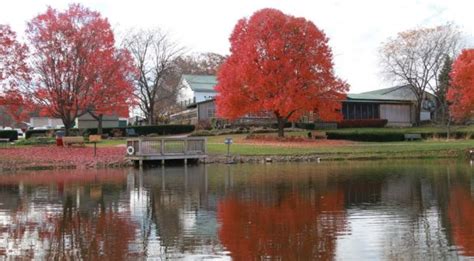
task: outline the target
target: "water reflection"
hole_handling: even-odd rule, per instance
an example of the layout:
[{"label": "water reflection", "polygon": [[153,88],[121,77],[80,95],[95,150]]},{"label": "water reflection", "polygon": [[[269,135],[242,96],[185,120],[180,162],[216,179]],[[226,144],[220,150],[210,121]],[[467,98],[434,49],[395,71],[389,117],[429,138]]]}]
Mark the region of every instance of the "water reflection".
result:
[{"label": "water reflection", "polygon": [[462,163],[406,161],[402,162],[359,162],[312,164],[228,165],[204,165],[186,168],[170,167],[145,170],[118,170],[79,172],[71,170],[21,173],[0,175],[0,255],[4,257],[21,257],[43,259],[109,259],[113,260],[151,258],[165,259],[186,258],[214,258],[244,260],[267,259],[389,259],[448,259],[474,255],[474,223],[471,218],[474,213],[474,182],[471,165]]}]

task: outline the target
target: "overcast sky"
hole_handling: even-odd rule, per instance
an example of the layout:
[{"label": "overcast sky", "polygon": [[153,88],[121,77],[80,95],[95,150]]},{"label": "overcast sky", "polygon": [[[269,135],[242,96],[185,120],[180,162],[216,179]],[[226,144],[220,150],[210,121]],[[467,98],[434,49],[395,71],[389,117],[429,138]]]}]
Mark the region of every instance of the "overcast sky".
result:
[{"label": "overcast sky", "polygon": [[69,3],[80,3],[99,12],[108,19],[116,31],[124,31],[128,28],[135,27],[151,28],[159,27],[170,33],[173,38],[191,52],[214,52],[228,55],[229,43],[228,38],[235,24],[240,18],[249,16],[257,10],[268,7],[277,8],[288,14],[305,17],[313,22],[328,35],[334,55],[334,61],[337,75],[351,84],[351,92],[359,92],[388,87],[395,83],[384,81],[378,66],[378,48],[383,41],[401,31],[414,28],[432,26],[453,22],[458,25],[465,34],[467,39],[472,39],[474,34],[474,23],[472,16],[474,1],[448,0],[396,0],[392,1],[384,0],[320,0],[236,0],[232,1],[222,0],[190,0],[148,1],[142,0],[124,1],[102,0],[79,0],[75,1],[59,0],[9,0],[3,2],[0,11],[0,24],[9,24],[21,35],[25,28],[26,22],[45,10],[48,5],[60,9],[66,9]]}]

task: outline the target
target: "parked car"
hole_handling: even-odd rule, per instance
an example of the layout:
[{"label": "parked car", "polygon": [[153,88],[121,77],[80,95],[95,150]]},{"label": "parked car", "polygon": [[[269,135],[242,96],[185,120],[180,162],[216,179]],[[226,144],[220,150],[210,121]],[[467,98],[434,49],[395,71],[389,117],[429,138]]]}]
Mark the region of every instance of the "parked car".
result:
[{"label": "parked car", "polygon": [[25,138],[25,134],[22,129],[18,128],[14,129],[17,131],[18,135],[18,139],[23,139]]}]

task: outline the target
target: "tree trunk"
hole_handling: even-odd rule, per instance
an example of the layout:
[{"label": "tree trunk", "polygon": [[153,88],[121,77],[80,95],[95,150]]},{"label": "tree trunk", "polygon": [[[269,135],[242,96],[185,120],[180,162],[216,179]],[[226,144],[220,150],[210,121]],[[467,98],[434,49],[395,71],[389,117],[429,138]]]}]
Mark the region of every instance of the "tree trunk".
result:
[{"label": "tree trunk", "polygon": [[441,123],[442,125],[447,124],[446,117],[447,119],[446,114],[446,107],[444,103],[442,103],[441,108]]},{"label": "tree trunk", "polygon": [[422,101],[417,101],[416,105],[415,106],[415,126],[419,126],[421,121],[420,119],[421,109]]},{"label": "tree trunk", "polygon": [[102,135],[103,133],[103,114],[99,114],[97,118],[98,124],[98,128],[97,133],[98,135]]},{"label": "tree trunk", "polygon": [[149,112],[148,115],[148,125],[153,125],[154,123],[154,116],[153,112]]},{"label": "tree trunk", "polygon": [[278,129],[278,137],[284,137],[284,128],[287,121],[288,120],[282,117],[278,116],[277,115]]},{"label": "tree trunk", "polygon": [[65,128],[65,136],[69,136],[70,134],[70,130],[72,127],[74,123],[70,121],[64,119],[62,120]]}]

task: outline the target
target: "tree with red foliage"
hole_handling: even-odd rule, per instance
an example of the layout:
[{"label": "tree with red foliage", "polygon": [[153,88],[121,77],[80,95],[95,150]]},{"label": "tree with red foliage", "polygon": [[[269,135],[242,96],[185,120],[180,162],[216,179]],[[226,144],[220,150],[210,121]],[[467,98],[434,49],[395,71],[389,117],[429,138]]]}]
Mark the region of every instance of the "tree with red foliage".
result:
[{"label": "tree with red foliage", "polygon": [[16,89],[7,89],[1,97],[0,95],[0,105],[3,105],[7,114],[17,123],[20,123],[29,119],[30,113],[34,110],[34,106]]},{"label": "tree with red foliage", "polygon": [[16,33],[7,25],[0,25],[0,89],[10,89],[19,86],[19,81],[29,79],[28,71],[28,67],[26,63],[26,58],[28,50],[26,45],[19,43],[16,38]]},{"label": "tree with red foliage", "polygon": [[100,119],[100,115],[106,112],[111,113],[125,104],[132,101],[133,86],[130,78],[134,71],[128,51],[116,49],[113,32],[109,23],[101,14],[74,3],[65,12],[60,12],[50,7],[45,13],[39,15],[28,23],[27,36],[31,44],[32,54],[31,68],[34,84],[29,85],[26,90],[36,103],[43,108],[42,112],[51,116],[61,118],[66,129],[66,135],[73,125],[76,118],[86,113],[92,113]]},{"label": "tree with red foliage", "polygon": [[18,123],[24,120],[28,117],[29,109],[29,104],[24,103],[25,99],[19,91],[18,93],[18,87],[24,82],[29,81],[29,71],[26,61],[26,57],[28,50],[26,45],[19,43],[16,38],[16,34],[11,29],[8,25],[0,25],[0,106],[4,106],[4,110],[12,119]]},{"label": "tree with red foliage", "polygon": [[135,105],[135,100],[133,94],[134,90],[131,76],[134,72],[135,68],[130,55],[128,51],[124,50],[119,50],[113,55],[115,56],[114,61],[107,67],[101,67],[102,74],[109,78],[103,83],[105,84],[96,86],[97,89],[92,92],[87,110],[92,117],[98,121],[98,134],[102,134],[102,123],[103,115],[114,113],[120,117],[129,117],[129,107]]},{"label": "tree with red foliage", "polygon": [[461,55],[454,61],[450,76],[451,78],[451,86],[448,92],[447,98],[451,104],[450,109],[451,114],[456,120],[460,121],[467,120],[474,116],[474,49],[468,49],[462,51]]},{"label": "tree with red foliage", "polygon": [[280,137],[284,136],[284,126],[286,122],[296,120],[306,113],[316,111],[322,120],[336,120],[341,118],[340,112],[341,102],[345,97],[345,93],[348,89],[348,84],[337,78],[334,74],[331,50],[326,35],[311,22],[303,18],[290,16],[274,9],[263,9],[253,14],[249,19],[243,18],[237,23],[230,38],[231,46],[231,55],[221,67],[218,73],[218,84],[215,89],[218,93],[216,100],[218,114],[224,118],[233,119],[249,114],[268,113],[274,114],[278,122],[279,132]]}]

